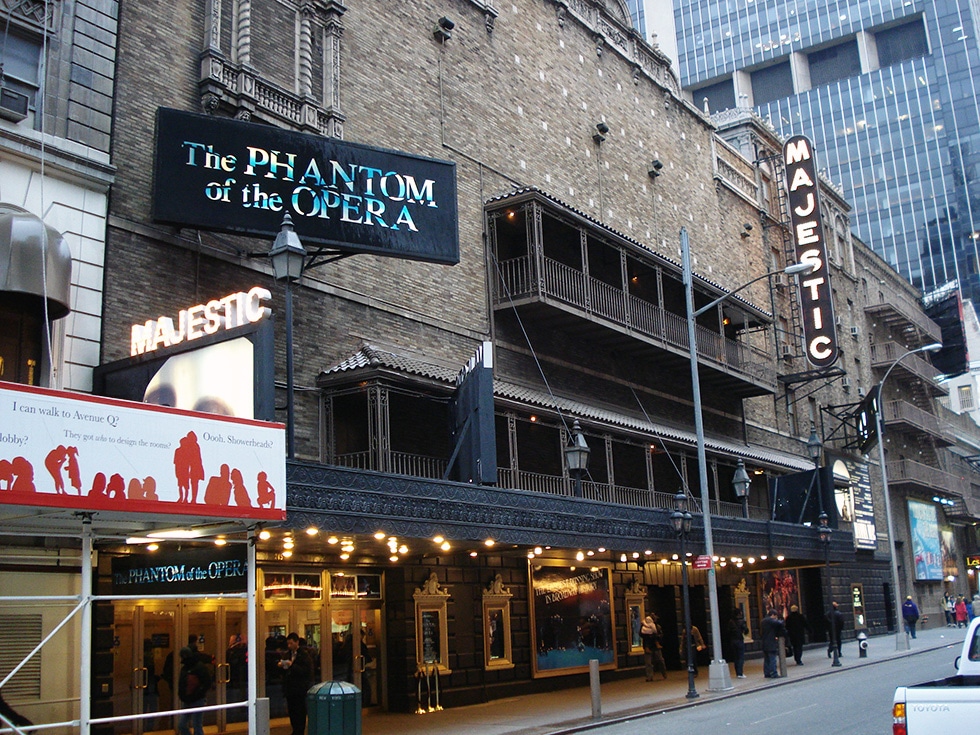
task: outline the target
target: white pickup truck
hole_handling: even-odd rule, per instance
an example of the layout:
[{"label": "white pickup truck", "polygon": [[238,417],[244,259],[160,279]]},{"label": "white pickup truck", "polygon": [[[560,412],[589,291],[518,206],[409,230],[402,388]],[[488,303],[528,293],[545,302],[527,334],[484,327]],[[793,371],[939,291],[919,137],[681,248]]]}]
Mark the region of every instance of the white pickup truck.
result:
[{"label": "white pickup truck", "polygon": [[975,618],[970,625],[960,654],[955,661],[957,672],[955,676],[910,687],[900,687],[896,689],[893,702],[893,735],[932,735],[939,733],[972,731],[980,721],[980,618]]}]

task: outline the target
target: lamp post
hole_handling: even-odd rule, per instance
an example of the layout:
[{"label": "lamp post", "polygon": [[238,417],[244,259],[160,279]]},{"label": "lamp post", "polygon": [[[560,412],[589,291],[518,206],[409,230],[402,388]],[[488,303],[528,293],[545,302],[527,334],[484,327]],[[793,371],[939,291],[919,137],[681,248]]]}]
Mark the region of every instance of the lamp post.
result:
[{"label": "lamp post", "polygon": [[582,497],[582,477],[587,470],[590,453],[590,449],[586,441],[577,418],[573,423],[570,442],[564,449],[566,463],[569,473],[575,479],[574,492],[574,497]]},{"label": "lamp post", "polygon": [[[779,271],[768,272],[725,294],[695,311],[693,293],[693,275],[687,229],[683,227],[680,232],[683,274],[683,282],[685,290],[689,356],[690,360],[700,488],[700,495],[703,511],[706,554],[714,559],[706,459],[696,337],[696,318],[725,300],[754,283],[779,273],[794,275],[810,273],[813,269],[813,264],[795,264]],[[733,688],[727,663],[721,655],[721,630],[718,603],[716,572],[713,561],[708,570],[708,579],[712,648],[712,658],[709,670],[709,691],[721,691]]]},{"label": "lamp post", "polygon": [[748,497],[751,480],[745,468],[743,459],[738,459],[737,466],[733,477],[732,484],[735,493],[742,503],[743,518],[747,519],[749,517],[748,508]]},{"label": "lamp post", "polygon": [[287,419],[286,423],[287,439],[287,457],[292,460],[295,455],[294,398],[293,356],[293,344],[292,283],[302,276],[307,252],[294,230],[290,215],[285,213],[280,230],[269,253],[275,279],[284,283],[285,298],[286,340]]},{"label": "lamp post", "polygon": [[689,585],[686,552],[686,542],[692,526],[692,515],[687,509],[687,495],[682,491],[674,496],[674,511],[671,515],[672,525],[680,540],[680,556],[682,576],[683,606],[687,669],[688,675],[688,691],[685,698],[694,699],[700,697],[695,687],[695,673],[694,651],[690,611]]},{"label": "lamp post", "polygon": [[894,527],[891,508],[883,439],[883,422],[882,417],[883,405],[882,401],[884,385],[893,368],[910,355],[921,352],[936,352],[942,348],[942,343],[933,343],[908,351],[899,357],[890,365],[876,388],[877,395],[875,411],[876,429],[878,441],[879,457],[891,562],[891,571],[893,591],[893,601],[895,605],[896,650],[908,650],[910,646],[907,635],[903,633],[900,582],[898,572]]}]

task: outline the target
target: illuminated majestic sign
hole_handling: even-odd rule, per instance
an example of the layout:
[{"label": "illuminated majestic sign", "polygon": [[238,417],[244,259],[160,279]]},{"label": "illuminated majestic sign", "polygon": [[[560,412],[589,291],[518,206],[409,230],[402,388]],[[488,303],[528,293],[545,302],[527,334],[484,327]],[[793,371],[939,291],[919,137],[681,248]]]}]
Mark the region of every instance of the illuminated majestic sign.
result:
[{"label": "illuminated majestic sign", "polygon": [[262,303],[271,300],[271,293],[263,287],[254,287],[247,292],[239,292],[179,311],[176,326],[172,318],[163,316],[140,325],[133,325],[131,329],[131,355],[136,356],[164,347],[171,347],[186,341],[191,341],[226,330],[257,322],[271,314],[271,310]]},{"label": "illuminated majestic sign", "polygon": [[285,438],[282,425],[0,382],[0,503],[34,508],[45,507],[139,515],[182,515],[228,519],[282,520],[286,517]]},{"label": "illuminated majestic sign", "polygon": [[302,240],[354,253],[371,253],[446,264],[459,263],[458,225],[455,164],[270,126],[161,108],[157,114],[154,216],[156,220],[206,229],[273,238],[279,232],[284,214],[289,213]]},{"label": "illuminated majestic sign", "polygon": [[788,140],[784,147],[784,158],[790,215],[798,262],[812,264],[814,268],[809,275],[800,278],[799,292],[806,357],[814,367],[827,367],[835,363],[839,355],[827,253],[823,232],[817,178],[811,143],[805,136],[797,136]]}]

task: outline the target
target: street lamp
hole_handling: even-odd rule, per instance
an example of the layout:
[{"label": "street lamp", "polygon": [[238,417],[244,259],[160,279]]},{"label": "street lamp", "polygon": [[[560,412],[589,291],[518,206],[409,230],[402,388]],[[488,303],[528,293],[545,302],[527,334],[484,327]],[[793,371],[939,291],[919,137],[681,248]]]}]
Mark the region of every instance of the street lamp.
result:
[{"label": "street lamp", "polygon": [[732,484],[735,494],[740,500],[742,504],[743,518],[749,518],[748,507],[748,497],[751,480],[745,468],[743,459],[738,459],[737,466],[733,477]]},{"label": "street lamp", "polygon": [[906,352],[895,360],[888,368],[876,389],[877,393],[875,415],[879,454],[889,547],[891,559],[891,571],[893,591],[893,601],[895,605],[896,650],[908,650],[910,646],[907,634],[903,634],[900,586],[897,564],[897,557],[894,528],[891,508],[884,449],[882,412],[883,408],[883,387],[894,366],[910,355],[921,352],[936,352],[942,348],[942,343],[933,343]]},{"label": "street lamp", "polygon": [[686,542],[692,526],[692,515],[687,509],[687,495],[682,491],[674,496],[674,511],[671,515],[671,523],[680,540],[682,577],[684,623],[687,667],[688,677],[688,691],[685,698],[694,699],[700,697],[695,687],[695,670],[694,651],[690,610],[689,585],[686,552]]},{"label": "street lamp", "polygon": [[586,441],[577,418],[573,423],[570,442],[564,449],[568,471],[575,481],[574,492],[574,497],[582,497],[582,477],[587,470],[590,453],[590,449]]},{"label": "street lamp", "polygon": [[824,547],[825,563],[825,575],[827,579],[829,609],[828,618],[830,633],[830,644],[832,652],[832,667],[840,667],[841,663],[839,657],[834,605],[832,599],[832,587],[830,579],[829,553],[832,530],[828,524],[828,517],[825,512],[821,512],[818,518],[819,522],[818,531],[820,540]]},{"label": "street lamp", "polygon": [[293,348],[292,282],[297,280],[302,276],[307,252],[294,230],[290,215],[285,213],[280,230],[269,253],[275,280],[283,282],[285,292],[286,346],[287,418],[286,424],[287,436],[287,457],[292,460],[295,455]]},{"label": "street lamp", "polygon": [[[799,275],[810,273],[814,268],[813,263],[795,264],[781,270],[766,273],[725,294],[699,309],[694,309],[693,275],[688,234],[685,227],[680,232],[683,274],[683,282],[685,290],[689,356],[690,360],[700,488],[700,495],[703,511],[706,556],[714,558],[706,458],[696,339],[696,318],[752,284],[776,274]],[[718,603],[716,572],[713,563],[708,569],[708,579],[712,648],[712,658],[709,670],[709,691],[721,691],[733,688],[728,666],[721,654],[721,630]]]}]

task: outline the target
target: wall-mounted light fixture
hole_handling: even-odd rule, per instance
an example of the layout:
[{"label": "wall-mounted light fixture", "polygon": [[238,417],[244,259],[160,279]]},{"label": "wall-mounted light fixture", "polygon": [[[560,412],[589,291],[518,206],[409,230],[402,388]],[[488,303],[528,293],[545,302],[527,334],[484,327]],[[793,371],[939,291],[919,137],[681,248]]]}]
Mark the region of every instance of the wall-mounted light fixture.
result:
[{"label": "wall-mounted light fixture", "polygon": [[443,16],[437,22],[433,30],[433,34],[436,40],[442,43],[450,39],[451,37],[451,31],[455,28],[455,23],[447,17]]},{"label": "wall-mounted light fixture", "polygon": [[649,178],[653,179],[659,176],[663,167],[663,163],[658,159],[654,159],[651,163],[651,167],[648,171]]},{"label": "wall-mounted light fixture", "polygon": [[751,235],[749,234],[753,227],[750,223],[744,223],[743,226],[743,231],[739,234],[743,238],[747,238]]},{"label": "wall-mounted light fixture", "polygon": [[600,144],[606,139],[605,134],[609,133],[609,126],[604,122],[598,122],[596,126],[597,131],[592,137],[595,143]]}]

